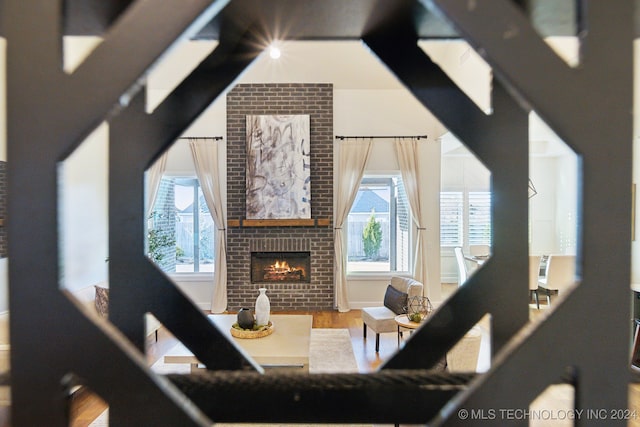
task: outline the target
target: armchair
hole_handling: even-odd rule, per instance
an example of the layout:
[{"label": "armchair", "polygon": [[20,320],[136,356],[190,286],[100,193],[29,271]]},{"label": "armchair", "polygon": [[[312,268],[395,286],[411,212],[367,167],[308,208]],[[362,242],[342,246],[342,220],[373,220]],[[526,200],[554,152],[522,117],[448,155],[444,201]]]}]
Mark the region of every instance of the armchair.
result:
[{"label": "armchair", "polygon": [[[411,278],[396,277],[392,277],[388,286],[382,306],[368,307],[363,308],[361,312],[363,323],[363,336],[366,341],[367,334],[367,327],[371,328],[376,334],[375,352],[379,352],[379,337],[380,333],[393,332],[397,332],[397,325],[394,318],[399,314],[403,314],[406,310],[407,298],[414,296],[423,296],[423,284]],[[404,297],[404,303],[401,302]]]}]

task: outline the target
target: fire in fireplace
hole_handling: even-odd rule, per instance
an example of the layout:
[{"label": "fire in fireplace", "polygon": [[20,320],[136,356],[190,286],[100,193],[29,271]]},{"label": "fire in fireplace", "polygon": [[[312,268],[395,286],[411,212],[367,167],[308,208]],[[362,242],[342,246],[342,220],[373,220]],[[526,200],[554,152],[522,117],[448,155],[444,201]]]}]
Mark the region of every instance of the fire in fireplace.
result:
[{"label": "fire in fireplace", "polygon": [[251,252],[251,283],[280,283],[285,282],[310,283],[310,252]]}]

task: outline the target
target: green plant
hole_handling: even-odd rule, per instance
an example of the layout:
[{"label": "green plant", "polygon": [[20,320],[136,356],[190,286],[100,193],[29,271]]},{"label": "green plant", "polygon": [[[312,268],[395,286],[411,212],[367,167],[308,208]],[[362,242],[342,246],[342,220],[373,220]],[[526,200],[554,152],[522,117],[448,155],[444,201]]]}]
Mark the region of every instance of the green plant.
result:
[{"label": "green plant", "polygon": [[382,228],[380,223],[375,219],[375,211],[372,210],[371,216],[363,230],[363,234],[362,236],[365,255],[371,259],[377,257],[382,243]]},{"label": "green plant", "polygon": [[150,259],[157,263],[163,259],[165,255],[162,249],[165,248],[170,247],[175,245],[175,238],[169,233],[163,230],[159,229],[152,229],[148,231],[148,241],[149,251],[148,255]]},{"label": "green plant", "polygon": [[181,247],[177,246],[176,247],[176,258],[180,258],[184,256],[185,254],[185,252]]}]

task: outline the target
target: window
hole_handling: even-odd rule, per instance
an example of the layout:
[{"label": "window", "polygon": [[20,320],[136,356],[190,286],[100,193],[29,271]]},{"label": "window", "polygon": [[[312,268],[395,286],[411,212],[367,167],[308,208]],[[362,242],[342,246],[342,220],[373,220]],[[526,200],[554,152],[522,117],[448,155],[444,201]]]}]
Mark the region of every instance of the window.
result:
[{"label": "window", "polygon": [[440,195],[440,230],[442,247],[449,247],[469,245],[491,244],[491,192],[486,191],[470,192],[453,192],[443,191]]},{"label": "window", "polygon": [[441,192],[440,199],[440,230],[441,246],[462,246],[463,238],[463,197],[462,192]]},{"label": "window", "polygon": [[193,177],[163,177],[153,211],[148,239],[150,257],[166,272],[186,273],[205,272],[214,272],[214,224],[197,179]]},{"label": "window", "polygon": [[491,245],[491,192],[468,192],[468,240],[470,245]]},{"label": "window", "polygon": [[347,220],[347,247],[348,253],[347,268],[348,272],[404,272],[409,271],[410,250],[410,226],[411,222],[409,206],[400,176],[384,177],[375,177],[365,176],[362,181]]}]

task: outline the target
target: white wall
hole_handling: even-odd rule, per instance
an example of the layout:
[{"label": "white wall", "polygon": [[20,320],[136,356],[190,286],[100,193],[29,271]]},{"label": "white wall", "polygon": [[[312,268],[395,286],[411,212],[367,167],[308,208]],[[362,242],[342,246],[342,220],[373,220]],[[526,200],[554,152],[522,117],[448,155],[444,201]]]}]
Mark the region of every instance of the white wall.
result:
[{"label": "white wall", "polygon": [[531,157],[529,162],[530,172],[530,177],[537,191],[536,195],[529,199],[530,231],[530,252],[533,254],[541,254],[560,253],[560,246],[555,234],[556,228],[557,213],[556,202],[556,187],[558,167],[558,161],[557,157]]},{"label": "white wall", "polygon": [[530,161],[530,176],[538,193],[529,200],[530,226],[530,253],[535,254],[575,254],[577,250],[577,198],[578,182],[577,155],[570,153],[549,157],[533,157]]},{"label": "white wall", "polygon": [[104,124],[94,131],[60,167],[61,197],[60,209],[63,286],[72,291],[107,280],[108,268],[106,260],[108,256],[108,126]]},{"label": "white wall", "polygon": [[558,157],[557,184],[555,188],[556,192],[556,223],[555,234],[559,248],[559,253],[564,254],[576,254],[577,248],[577,216],[578,178],[577,174],[578,170],[577,156],[572,154]]}]

